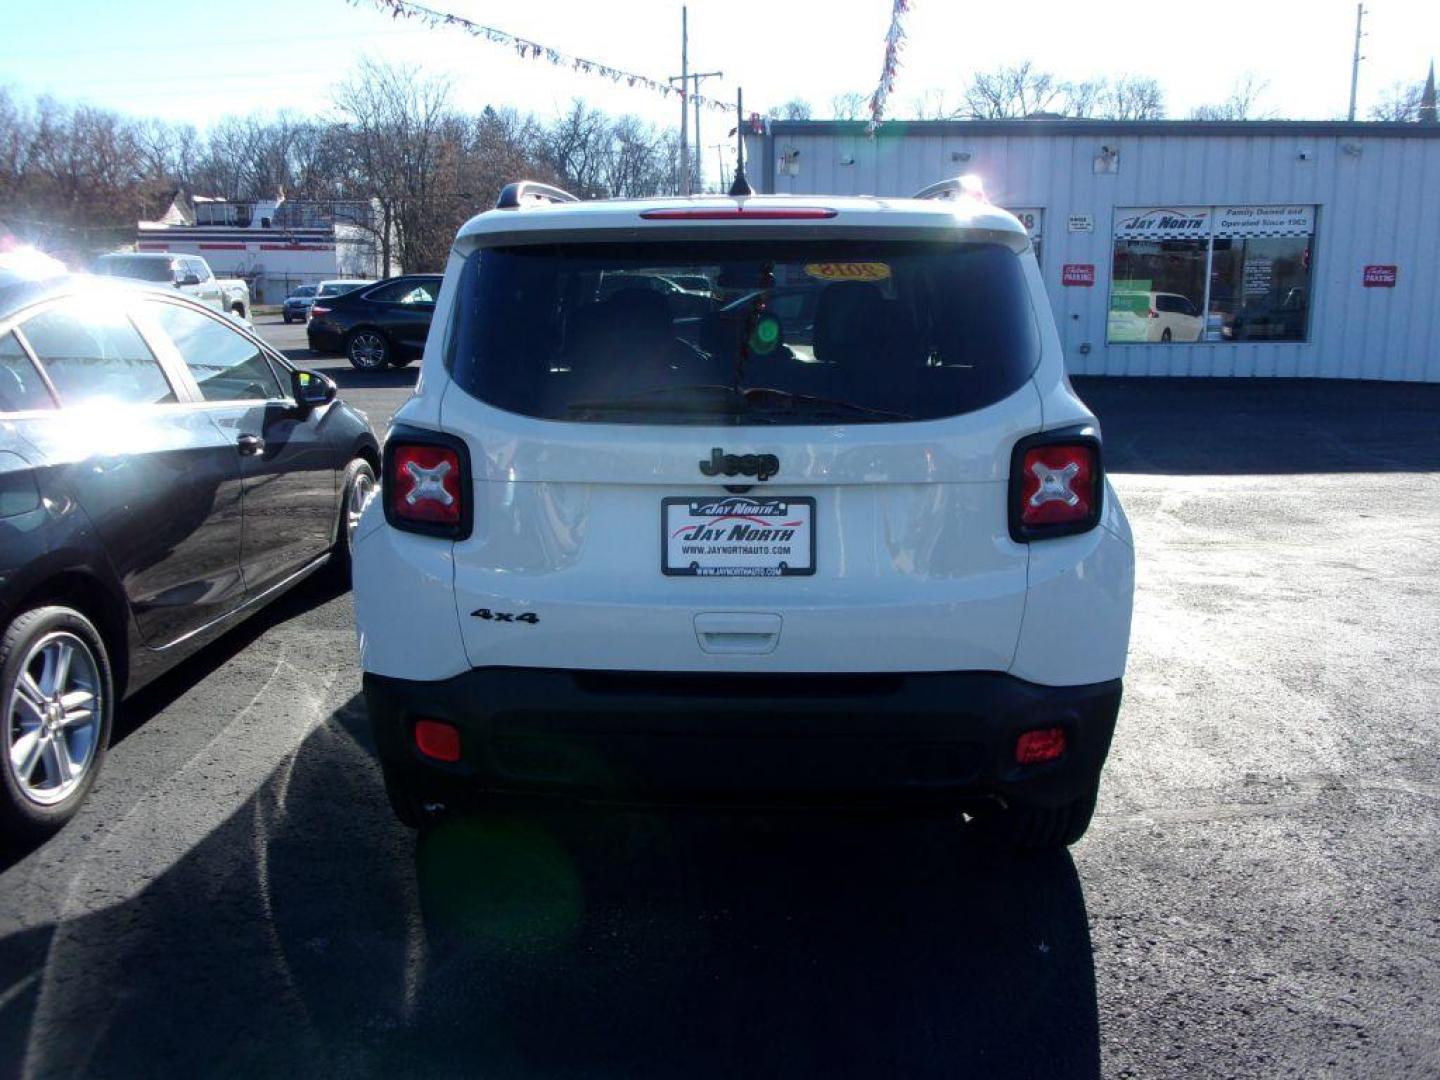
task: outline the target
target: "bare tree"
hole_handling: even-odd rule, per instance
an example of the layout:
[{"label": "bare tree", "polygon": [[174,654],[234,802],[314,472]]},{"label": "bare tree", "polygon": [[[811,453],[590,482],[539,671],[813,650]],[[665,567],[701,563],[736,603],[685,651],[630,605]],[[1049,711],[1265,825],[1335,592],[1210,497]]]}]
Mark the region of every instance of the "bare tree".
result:
[{"label": "bare tree", "polygon": [[334,93],[335,121],[315,121],[284,113],[267,119],[251,116],[224,117],[202,136],[193,127],[132,120],[93,107],[71,107],[53,99],[23,100],[0,87],[0,227],[84,256],[133,236],[134,222],[156,216],[179,191],[246,201],[270,198],[373,201],[378,213],[346,218],[371,236],[387,268],[395,258],[408,270],[439,268],[458,226],[469,216],[492,205],[502,185],[523,177],[563,184],[582,196],[644,196],[677,189],[678,134],[628,116],[614,119],[577,100],[564,115],[548,123],[510,109],[487,108],[475,116],[450,108],[448,84],[409,69],[366,61]]},{"label": "bare tree", "polygon": [[1217,104],[1203,105],[1191,111],[1191,120],[1227,120],[1236,121],[1274,118],[1273,110],[1259,112],[1259,100],[1268,88],[1268,81],[1260,78],[1255,73],[1251,72],[1236,80],[1229,98]]},{"label": "bare tree", "polygon": [[1045,111],[1064,95],[1064,86],[1052,74],[1036,70],[1029,60],[1013,66],[1003,66],[988,72],[977,72],[964,93],[964,105],[960,114],[973,119],[1000,119],[1024,117]]},{"label": "bare tree", "polygon": [[1394,122],[1414,122],[1419,120],[1421,104],[1424,88],[1423,82],[1395,82],[1382,92],[1379,100],[1370,109],[1368,115],[1371,120]]},{"label": "bare tree", "polygon": [[808,120],[812,118],[813,109],[809,102],[801,98],[797,97],[789,100],[779,106],[774,115],[779,119],[786,120]]},{"label": "bare tree", "polygon": [[857,120],[863,118],[867,97],[856,90],[835,95],[831,99],[831,116],[837,120]]},{"label": "bare tree", "polygon": [[1121,120],[1159,120],[1165,117],[1166,109],[1163,91],[1157,79],[1145,76],[1122,76],[1111,85],[1107,94],[1104,114],[1106,118]]},{"label": "bare tree", "polygon": [[523,115],[511,108],[496,109],[487,105],[479,115],[469,121],[470,130],[462,163],[458,190],[469,193],[468,206],[476,212],[493,206],[503,185],[519,179],[528,178],[555,183],[561,182],[546,160],[547,137],[542,125],[531,115]]},{"label": "bare tree", "polygon": [[1101,78],[1062,83],[1060,110],[1066,117],[1079,118],[1091,118],[1104,115],[1110,90],[1108,80]]},{"label": "bare tree", "polygon": [[947,94],[943,89],[931,88],[911,99],[910,106],[913,117],[920,120],[933,119],[946,119],[952,117],[953,113],[946,105]]},{"label": "bare tree", "polygon": [[610,139],[607,118],[597,110],[587,107],[581,99],[574,99],[569,110],[549,128],[546,139],[546,159],[554,172],[570,192],[583,197],[596,197],[604,194],[604,174]]},{"label": "bare tree", "polygon": [[28,109],[22,106],[5,87],[0,86],[0,206],[10,205],[20,193],[26,171],[29,146],[33,139],[33,120]]},{"label": "bare tree", "polygon": [[1163,93],[1157,81],[1152,78],[1137,76],[1123,76],[1113,82],[1103,77],[1061,84],[1061,93],[1057,111],[1068,117],[1126,120],[1151,120],[1163,118],[1165,113]]},{"label": "bare tree", "polygon": [[634,116],[622,116],[610,126],[610,149],[604,175],[605,188],[611,195],[619,197],[638,197],[653,196],[670,190],[673,176],[670,166],[669,148],[665,142],[663,134]]},{"label": "bare tree", "polygon": [[444,191],[439,167],[448,151],[440,133],[450,115],[450,84],[445,78],[422,76],[417,68],[392,65],[366,58],[362,60],[354,76],[335,90],[332,101],[340,114],[352,188],[377,201],[381,217],[375,228],[384,266],[390,267],[392,230],[402,267],[414,271],[441,265],[451,237],[450,214],[436,214],[437,206],[454,200],[459,193]]}]

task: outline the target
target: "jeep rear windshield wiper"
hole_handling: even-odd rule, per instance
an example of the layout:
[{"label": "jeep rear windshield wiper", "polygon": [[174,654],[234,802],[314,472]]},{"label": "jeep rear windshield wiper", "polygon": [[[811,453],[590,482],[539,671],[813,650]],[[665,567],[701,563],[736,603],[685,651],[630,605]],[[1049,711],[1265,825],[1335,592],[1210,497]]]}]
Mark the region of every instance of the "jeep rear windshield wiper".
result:
[{"label": "jeep rear windshield wiper", "polygon": [[860,415],[880,419],[900,421],[914,419],[910,414],[875,408],[844,400],[768,387],[751,387],[741,390],[721,383],[663,388],[621,398],[575,402],[569,405],[570,414],[602,412],[703,412],[716,411],[732,418],[738,416],[773,422],[774,410],[754,408],[763,402],[791,406],[781,414],[818,419]]},{"label": "jeep rear windshield wiper", "polygon": [[761,387],[751,387],[742,392],[746,402],[769,400],[795,405],[813,406],[850,414],[863,414],[896,421],[906,421],[915,419],[911,414],[877,408],[845,400],[795,392],[777,388]]}]

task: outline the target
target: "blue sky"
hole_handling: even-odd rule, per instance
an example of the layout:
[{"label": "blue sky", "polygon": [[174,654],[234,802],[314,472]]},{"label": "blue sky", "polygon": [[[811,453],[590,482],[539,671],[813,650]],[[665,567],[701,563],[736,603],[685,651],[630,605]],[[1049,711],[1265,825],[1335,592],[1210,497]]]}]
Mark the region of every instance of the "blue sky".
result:
[{"label": "blue sky", "polygon": [[[9,0],[0,16],[0,81],[23,94],[43,93],[203,126],[227,112],[291,110],[307,115],[325,115],[329,90],[363,54],[416,65],[453,79],[456,102],[468,108],[501,102],[546,114],[579,95],[612,112],[635,112],[654,120],[672,120],[678,108],[649,93],[581,76],[453,32],[390,20],[368,0],[246,0],[180,4],[150,0],[55,0],[40,4]],[[1098,0],[1045,3],[1022,0],[985,4],[962,0],[911,0],[910,36],[896,90],[896,111],[927,90],[943,91],[954,104],[970,70],[1028,58],[1066,78],[1133,73],[1156,76],[1165,86],[1172,116],[1223,97],[1237,78],[1252,70],[1270,82],[1263,104],[1289,117],[1342,116],[1347,103],[1355,4],[1349,0],[1209,0],[1208,4]],[[706,87],[731,97],[738,82],[756,107],[802,95],[821,108],[838,92],[872,90],[878,75],[890,0],[691,0],[692,63],[726,72],[725,82]],[[506,0],[430,0],[430,4],[562,49],[660,78],[678,72],[679,3],[668,0]],[[1419,79],[1440,45],[1440,2],[1369,0],[1360,112],[1396,79]],[[719,123],[711,120],[706,143],[719,133]]]}]

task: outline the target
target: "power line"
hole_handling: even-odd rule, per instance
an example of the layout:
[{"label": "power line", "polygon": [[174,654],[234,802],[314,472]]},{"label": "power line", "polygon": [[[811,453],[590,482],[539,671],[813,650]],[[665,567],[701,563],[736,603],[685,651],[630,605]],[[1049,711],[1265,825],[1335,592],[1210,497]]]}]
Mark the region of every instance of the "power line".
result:
[{"label": "power line", "polygon": [[[52,49],[27,49],[22,52],[0,51],[0,62],[19,62],[50,57],[72,58],[90,53],[109,57],[119,53],[154,53],[162,47],[154,42],[146,44],[122,45],[97,45],[87,49],[83,46]],[[427,32],[421,29],[403,30],[386,29],[338,34],[325,33],[325,41],[354,40],[369,38],[382,38],[389,39],[399,34],[418,35]],[[225,37],[224,42],[225,47],[292,43],[303,44],[293,35],[288,35],[242,38]]]}]

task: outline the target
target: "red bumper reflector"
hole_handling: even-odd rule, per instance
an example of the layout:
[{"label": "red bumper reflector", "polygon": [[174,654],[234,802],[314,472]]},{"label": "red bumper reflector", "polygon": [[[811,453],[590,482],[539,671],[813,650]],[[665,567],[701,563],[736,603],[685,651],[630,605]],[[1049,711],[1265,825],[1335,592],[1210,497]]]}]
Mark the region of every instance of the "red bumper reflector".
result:
[{"label": "red bumper reflector", "polygon": [[1066,737],[1064,727],[1053,727],[1028,731],[1020,735],[1017,741],[1015,751],[1015,761],[1020,764],[1034,764],[1055,760],[1064,754],[1066,747]]},{"label": "red bumper reflector", "polygon": [[460,738],[458,730],[448,723],[426,719],[416,721],[414,732],[415,743],[421,753],[433,759],[445,762],[456,762],[460,760]]}]

